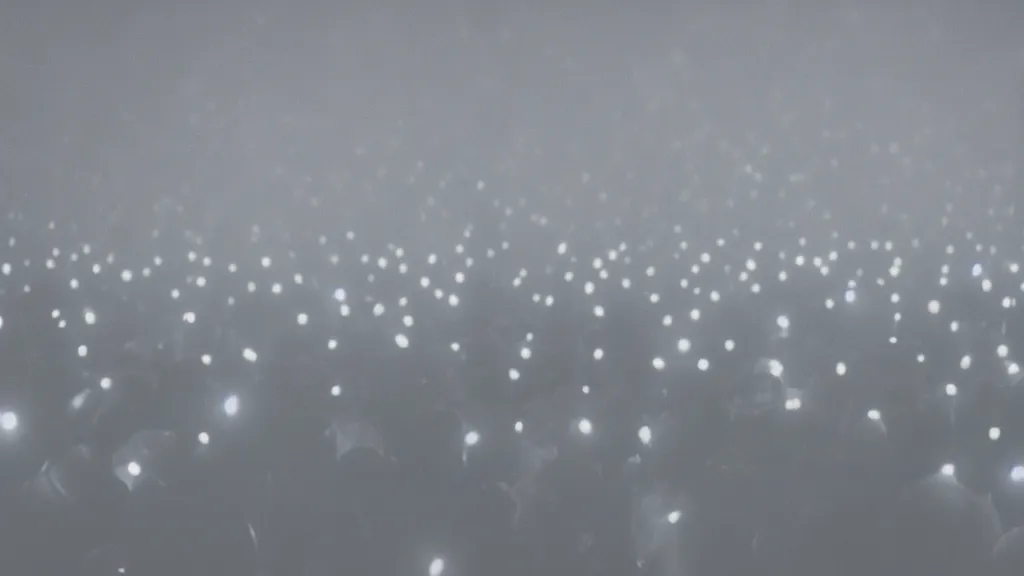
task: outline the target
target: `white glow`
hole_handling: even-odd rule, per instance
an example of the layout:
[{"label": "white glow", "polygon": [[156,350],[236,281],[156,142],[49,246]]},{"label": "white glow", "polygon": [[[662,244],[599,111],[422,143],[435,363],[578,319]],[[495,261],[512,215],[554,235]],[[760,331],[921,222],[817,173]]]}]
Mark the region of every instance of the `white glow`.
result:
[{"label": "white glow", "polygon": [[988,430],[988,436],[990,440],[995,441],[999,440],[1001,436],[1001,428],[993,426]]},{"label": "white glow", "polygon": [[257,353],[253,349],[249,348],[245,348],[243,351],[243,357],[247,362],[253,363],[257,361],[258,357]]},{"label": "white glow", "polygon": [[584,418],[580,419],[577,426],[580,433],[586,435],[590,435],[593,430],[593,426],[590,420]]},{"label": "white glow", "polygon": [[409,341],[408,337],[401,333],[397,333],[395,337],[395,342],[398,347],[404,349],[409,347]]},{"label": "white glow", "polygon": [[677,348],[680,353],[685,354],[689,352],[691,348],[691,343],[689,339],[684,338],[679,340],[677,344]]},{"label": "white glow", "polygon": [[1005,359],[1008,355],[1008,347],[1004,344],[1000,344],[996,349],[997,357]]},{"label": "white glow", "polygon": [[238,413],[239,407],[239,399],[237,395],[229,395],[225,400],[223,404],[223,409],[226,415],[230,416],[234,416]]},{"label": "white glow", "polygon": [[1012,481],[1017,482],[1024,482],[1024,466],[1017,465],[1013,467],[1010,473],[1010,477]]},{"label": "white glow", "polygon": [[938,314],[941,309],[940,303],[936,300],[931,300],[928,304],[928,309],[929,313],[933,314]]},{"label": "white glow", "polygon": [[776,378],[781,377],[784,371],[784,367],[780,361],[776,359],[770,359],[769,362],[769,373]]},{"label": "white glow", "polygon": [[799,410],[802,406],[802,401],[798,398],[791,398],[787,399],[784,406],[786,411],[794,411]]},{"label": "white glow", "polygon": [[109,390],[112,386],[112,382],[111,378],[107,377],[103,377],[100,381],[100,385],[101,389],[105,390]]},{"label": "white glow", "polygon": [[674,524],[678,523],[682,515],[680,511],[674,510],[667,515],[666,519],[670,524]]},{"label": "white glow", "polygon": [[638,437],[643,445],[649,445],[652,439],[652,433],[650,428],[646,425],[641,427],[638,431]]},{"label": "white glow", "polygon": [[198,435],[198,442],[203,445],[208,445],[210,441],[210,437],[208,433],[204,432],[200,432]]},{"label": "white glow", "polygon": [[595,348],[593,355],[594,360],[599,360],[603,359],[604,355],[604,353],[603,349],[599,348]]},{"label": "white glow", "polygon": [[512,367],[509,371],[509,379],[513,381],[518,381],[520,377],[520,373],[517,369],[513,368]]},{"label": "white glow", "polygon": [[517,421],[514,426],[514,430],[518,433],[522,433],[524,426],[522,421]]},{"label": "white glow", "polygon": [[341,386],[336,384],[332,386],[330,390],[330,394],[335,397],[339,397],[341,395],[342,391]]},{"label": "white glow", "polygon": [[875,409],[872,409],[867,412],[867,416],[870,420],[877,421],[881,420],[881,414],[879,410]]},{"label": "white glow", "polygon": [[706,359],[702,358],[698,360],[697,366],[700,371],[706,371],[709,369],[710,365],[709,361]]},{"label": "white glow", "polygon": [[664,360],[660,357],[655,357],[652,361],[652,365],[656,370],[660,371],[664,369],[666,365]]},{"label": "white glow", "polygon": [[430,563],[428,568],[428,572],[429,576],[440,576],[444,572],[445,566],[445,560],[439,557],[435,557]]},{"label": "white glow", "polygon": [[947,463],[942,465],[940,469],[940,473],[945,476],[950,477],[954,476],[956,470],[954,465],[950,463]]},{"label": "white glow", "polygon": [[479,443],[480,439],[480,435],[476,430],[471,430],[465,434],[464,441],[465,445],[469,447],[475,446]]},{"label": "white glow", "polygon": [[845,363],[841,362],[839,362],[836,366],[836,374],[840,376],[844,376],[847,372],[847,367]]},{"label": "white glow", "polygon": [[961,369],[966,370],[970,368],[972,361],[971,355],[966,355],[961,358],[960,365]]},{"label": "white glow", "polygon": [[952,383],[947,383],[944,388],[944,391],[947,396],[952,397],[956,396],[958,392],[958,389],[956,385]]},{"label": "white glow", "polygon": [[0,429],[6,432],[12,432],[18,428],[19,422],[17,414],[12,411],[5,411],[0,414]]}]

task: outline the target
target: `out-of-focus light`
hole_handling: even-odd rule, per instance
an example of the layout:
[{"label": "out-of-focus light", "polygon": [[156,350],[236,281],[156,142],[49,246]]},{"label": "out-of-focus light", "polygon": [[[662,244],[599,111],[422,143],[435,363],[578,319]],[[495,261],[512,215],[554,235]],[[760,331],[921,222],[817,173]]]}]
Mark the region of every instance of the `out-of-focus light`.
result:
[{"label": "out-of-focus light", "polygon": [[522,421],[517,421],[516,423],[515,421],[514,429],[516,433],[521,433],[523,432],[524,426]]},{"label": "out-of-focus light", "polygon": [[101,389],[105,390],[109,390],[112,386],[112,382],[111,378],[107,377],[103,377],[100,381],[100,385]]},{"label": "out-of-focus light", "polygon": [[127,470],[128,474],[134,477],[138,477],[141,473],[141,466],[136,462],[132,461],[127,464]]},{"label": "out-of-focus light", "polygon": [[6,432],[12,432],[18,428],[19,422],[18,415],[12,411],[3,411],[0,415],[0,429]]},{"label": "out-of-focus light", "polygon": [[429,576],[440,576],[443,574],[445,567],[445,560],[439,557],[434,557],[431,561],[428,568],[428,572]]},{"label": "out-of-focus light", "polygon": [[875,409],[872,409],[867,412],[867,416],[870,420],[877,421],[881,420],[881,414],[879,410]]},{"label": "out-of-focus light", "polygon": [[239,399],[237,395],[229,395],[225,400],[223,404],[223,409],[226,415],[230,416],[234,416],[238,413],[239,407]]},{"label": "out-of-focus light", "polygon": [[342,390],[340,385],[333,385],[330,390],[330,394],[335,397],[341,396]]},{"label": "out-of-focus light", "polygon": [[1017,482],[1024,482],[1024,466],[1017,465],[1012,468],[1010,473],[1010,477],[1012,481]]},{"label": "out-of-focus light", "polygon": [[802,405],[802,401],[798,398],[791,398],[786,400],[784,406],[786,411],[795,411],[801,409]]},{"label": "out-of-focus light", "polygon": [[958,392],[958,389],[956,385],[951,383],[945,385],[944,390],[945,394],[950,397],[956,396]]},{"label": "out-of-focus light", "polygon": [[649,445],[652,439],[652,433],[650,427],[645,425],[641,427],[638,431],[638,437],[643,445]]},{"label": "out-of-focus light", "polygon": [[679,510],[673,510],[666,517],[667,521],[671,524],[676,524],[680,521],[682,514]]},{"label": "out-of-focus light", "polygon": [[943,476],[952,477],[954,476],[956,471],[955,466],[951,463],[946,463],[941,466],[940,472]]},{"label": "out-of-focus light", "polygon": [[1001,436],[1001,429],[995,426],[990,428],[988,432],[988,436],[990,440],[995,441],[999,440]]},{"label": "out-of-focus light", "polygon": [[208,433],[204,432],[200,432],[197,438],[200,444],[204,445],[208,445],[210,441],[210,437]]},{"label": "out-of-focus light", "polygon": [[847,367],[845,363],[841,362],[839,362],[836,366],[836,374],[840,376],[844,376],[847,372]]},{"label": "out-of-focus light", "polygon": [[470,447],[474,446],[478,444],[480,440],[480,435],[476,430],[472,430],[467,432],[464,438],[464,442],[466,446]]},{"label": "out-of-focus light", "polygon": [[593,426],[590,420],[584,418],[579,420],[577,427],[580,433],[584,435],[590,435],[593,430]]}]

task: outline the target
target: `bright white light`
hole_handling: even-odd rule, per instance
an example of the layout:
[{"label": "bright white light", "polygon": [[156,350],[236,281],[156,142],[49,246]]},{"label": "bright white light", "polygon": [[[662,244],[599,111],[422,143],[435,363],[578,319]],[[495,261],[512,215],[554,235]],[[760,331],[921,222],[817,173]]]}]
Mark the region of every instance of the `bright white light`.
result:
[{"label": "bright white light", "polygon": [[522,421],[517,421],[514,426],[515,431],[518,433],[522,433],[524,426]]},{"label": "bright white light", "polygon": [[517,369],[513,368],[512,367],[509,371],[509,379],[513,381],[517,381],[520,377],[520,373]]},{"label": "bright white light", "polygon": [[840,376],[844,376],[847,372],[847,367],[844,362],[839,362],[836,366],[836,374]]},{"label": "bright white light", "polygon": [[679,340],[677,344],[677,348],[680,353],[685,354],[689,352],[692,345],[689,339],[684,338]]},{"label": "bright white light", "polygon": [[604,356],[604,351],[600,348],[596,348],[593,353],[593,356],[594,360],[601,360]]},{"label": "bright white light", "polygon": [[725,350],[730,352],[734,350],[735,348],[735,344],[734,340],[730,339],[729,339],[724,342],[724,346]]},{"label": "bright white light", "polygon": [[929,313],[933,314],[939,314],[941,307],[940,303],[936,300],[931,300],[928,304],[928,309]]},{"label": "bright white light", "polygon": [[226,415],[230,416],[234,416],[238,413],[239,407],[239,398],[235,395],[231,395],[226,398],[223,404],[223,409]]},{"label": "bright white light", "polygon": [[947,463],[942,465],[940,469],[940,473],[945,476],[950,477],[955,476],[955,467],[952,463]]},{"label": "bright white light", "polygon": [[210,441],[210,438],[208,433],[204,432],[200,432],[198,435],[198,440],[200,444],[204,445],[208,445]]},{"label": "bright white light", "polygon": [[78,356],[80,357],[84,357],[88,355],[88,347],[84,345],[80,345],[77,350]]},{"label": "bright white light", "polygon": [[998,427],[991,427],[988,432],[988,436],[990,440],[995,441],[999,440],[1001,436],[1001,429]]},{"label": "bright white light", "polygon": [[652,433],[650,428],[646,425],[641,427],[638,431],[638,436],[641,442],[645,445],[649,445],[652,439]]},{"label": "bright white light", "polygon": [[945,394],[950,397],[956,396],[958,392],[958,389],[956,385],[952,383],[947,383],[944,388]]},{"label": "bright white light", "polygon": [[780,329],[787,330],[790,326],[790,320],[785,316],[779,316],[776,321],[777,325]]},{"label": "bright white light", "polygon": [[133,461],[128,463],[127,470],[128,474],[134,477],[138,477],[141,473],[141,466],[136,462]]},{"label": "bright white light", "polygon": [[674,524],[678,523],[682,515],[680,511],[674,510],[667,515],[667,520],[670,524]]},{"label": "bright white light", "polygon": [[697,366],[700,371],[706,371],[709,369],[710,365],[708,360],[703,358],[702,358],[698,360]]},{"label": "bright white light", "polygon": [[966,370],[970,368],[972,361],[971,355],[966,355],[961,358],[960,365],[961,369]]},{"label": "bright white light", "polygon": [[881,420],[881,415],[879,410],[876,409],[872,409],[867,412],[867,416],[870,420],[877,421]]},{"label": "bright white light", "polygon": [[19,423],[17,414],[12,411],[5,411],[0,414],[0,428],[6,432],[11,432],[17,429]]},{"label": "bright white light", "polygon": [[83,314],[84,320],[87,325],[91,325],[95,324],[96,320],[96,314],[90,309],[86,309]]},{"label": "bright white light", "polygon": [[660,371],[665,368],[665,364],[664,360],[660,357],[655,357],[652,361],[652,365],[656,370]]},{"label": "bright white light", "polygon": [[480,439],[480,435],[477,431],[473,430],[466,433],[464,439],[465,445],[470,447],[474,446],[479,443]]},{"label": "bright white light", "polygon": [[431,561],[429,565],[428,572],[429,576],[440,576],[444,572],[445,566],[445,562],[441,557],[436,557]]},{"label": "bright white light", "polygon": [[1000,358],[1006,358],[1008,355],[1008,347],[1004,344],[1000,344],[996,350],[997,356]]},{"label": "bright white light", "polygon": [[586,435],[590,435],[593,430],[593,425],[588,419],[584,418],[579,420],[578,425],[578,429],[580,433]]},{"label": "bright white light", "polygon": [[253,363],[257,361],[258,357],[257,353],[253,349],[249,348],[245,348],[243,351],[243,357],[247,362]]},{"label": "bright white light", "polygon": [[342,391],[342,390],[340,385],[333,385],[330,390],[330,394],[335,397],[339,397],[341,395]]},{"label": "bright white light", "polygon": [[300,326],[304,326],[308,324],[308,319],[309,321],[308,315],[304,313],[299,313],[297,316],[297,322]]},{"label": "bright white light", "polygon": [[105,390],[109,390],[112,386],[112,382],[111,378],[107,377],[103,377],[100,381],[100,385],[101,389]]},{"label": "bright white light", "polygon": [[1010,477],[1012,481],[1017,482],[1024,482],[1024,466],[1017,465],[1013,467],[1010,473]]},{"label": "bright white light", "polygon": [[769,362],[769,373],[773,376],[777,378],[783,374],[784,368],[782,364],[779,360],[775,359],[771,359]]},{"label": "bright white light", "polygon": [[856,292],[853,290],[847,290],[845,293],[844,297],[846,302],[849,303],[853,303],[856,299]]},{"label": "bright white light", "polygon": [[786,400],[785,405],[785,410],[790,411],[794,411],[799,410],[802,406],[802,401],[798,398],[791,398]]}]

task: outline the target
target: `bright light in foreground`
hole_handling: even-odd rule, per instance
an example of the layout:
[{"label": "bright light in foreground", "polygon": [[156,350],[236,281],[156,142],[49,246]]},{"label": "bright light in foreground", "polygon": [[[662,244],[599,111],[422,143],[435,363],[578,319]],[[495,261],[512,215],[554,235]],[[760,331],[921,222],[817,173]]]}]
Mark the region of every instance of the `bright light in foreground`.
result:
[{"label": "bright light in foreground", "polygon": [[429,576],[440,576],[444,572],[445,564],[444,560],[438,557],[433,559],[430,563],[428,570]]},{"label": "bright light in foreground", "polygon": [[579,432],[585,435],[591,435],[593,428],[592,424],[589,420],[584,418],[578,422],[578,428]]},{"label": "bright light in foreground", "polygon": [[11,432],[17,429],[18,425],[18,418],[17,414],[11,411],[5,411],[0,414],[0,427],[6,432]]},{"label": "bright light in foreground", "polygon": [[464,441],[466,446],[475,446],[480,440],[480,434],[476,431],[469,431],[465,436]]},{"label": "bright light in foreground", "polygon": [[645,425],[641,427],[638,431],[638,436],[641,442],[645,445],[649,445],[651,441],[652,437],[652,433],[650,427]]},{"label": "bright light in foreground", "polygon": [[136,462],[133,461],[128,463],[127,470],[128,474],[134,477],[138,477],[141,473],[141,466]]},{"label": "bright light in foreground", "polygon": [[881,415],[879,410],[876,409],[872,409],[867,412],[867,416],[870,420],[877,421],[881,420]]},{"label": "bright light in foreground", "polygon": [[680,511],[674,510],[667,515],[667,519],[670,524],[674,524],[678,523],[682,515]]},{"label": "bright light in foreground", "polygon": [[990,440],[995,441],[999,440],[1001,436],[1001,429],[998,427],[991,427],[988,432],[988,436]]},{"label": "bright light in foreground", "polygon": [[950,463],[945,463],[940,469],[940,473],[945,476],[950,477],[955,476],[955,466]]},{"label": "bright light in foreground", "polygon": [[1024,482],[1024,466],[1017,465],[1013,467],[1010,474],[1010,478],[1015,482]]},{"label": "bright light in foreground", "polygon": [[210,439],[209,434],[205,432],[202,432],[198,434],[198,440],[201,444],[205,445],[209,445]]},{"label": "bright light in foreground", "polygon": [[235,416],[239,409],[239,400],[237,395],[232,395],[225,399],[223,406],[224,413],[230,416]]},{"label": "bright light in foreground", "polygon": [[956,396],[958,392],[958,387],[954,384],[950,383],[945,385],[944,391],[947,396],[952,397]]}]

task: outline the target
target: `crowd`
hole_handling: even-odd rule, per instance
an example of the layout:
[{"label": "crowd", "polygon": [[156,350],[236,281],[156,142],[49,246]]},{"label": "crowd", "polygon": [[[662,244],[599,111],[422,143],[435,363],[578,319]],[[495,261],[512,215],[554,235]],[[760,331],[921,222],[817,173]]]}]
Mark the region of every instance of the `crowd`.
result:
[{"label": "crowd", "polygon": [[[263,8],[240,18],[213,9],[180,54],[122,56],[125,45],[174,44],[162,27],[195,21],[189,7],[133,16],[125,35],[53,57],[86,79],[88,57],[123,62],[108,80],[146,73],[137,61],[187,63],[190,73],[156,72],[151,84],[174,95],[120,100],[106,147],[76,141],[95,130],[82,94],[45,98],[81,131],[63,126],[44,178],[65,196],[10,194],[9,184],[30,182],[23,149],[51,146],[42,135],[0,154],[5,211],[0,227],[0,561],[4,574],[473,575],[1010,575],[1024,572],[1024,324],[1020,190],[1006,118],[1005,45],[961,45],[935,12],[926,22],[855,10],[717,9],[695,3],[685,17],[643,12],[626,24],[598,5],[585,26],[550,6],[543,18],[463,6],[451,13],[419,13],[398,36],[387,19]],[[924,69],[922,54],[939,54],[988,88],[966,98],[940,69]],[[81,15],[74,26],[96,26],[115,14]],[[363,82],[336,84],[342,72]],[[798,43],[792,18],[806,25]]]}]

